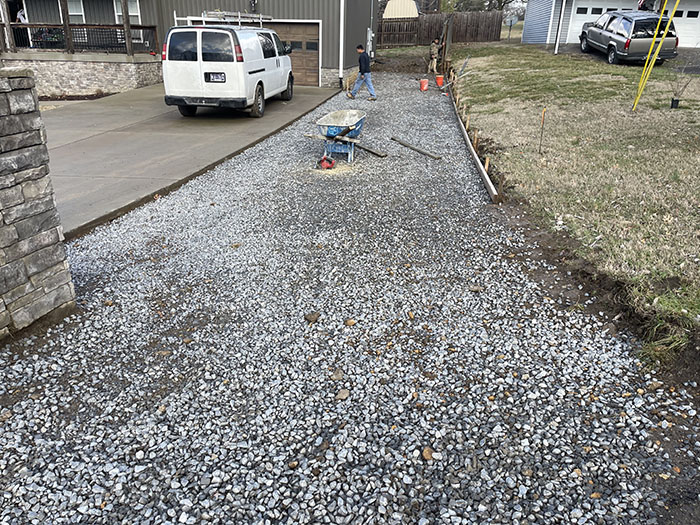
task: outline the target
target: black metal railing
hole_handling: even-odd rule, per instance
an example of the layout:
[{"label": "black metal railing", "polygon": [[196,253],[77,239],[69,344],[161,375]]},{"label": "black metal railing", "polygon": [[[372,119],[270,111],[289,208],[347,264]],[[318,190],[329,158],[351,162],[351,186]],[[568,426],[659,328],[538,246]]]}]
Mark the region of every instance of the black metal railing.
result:
[{"label": "black metal railing", "polygon": [[[116,53],[127,53],[127,48],[124,27],[120,25],[70,24],[70,29],[74,51],[86,51]],[[18,50],[29,49],[67,50],[64,25],[48,24],[25,24],[11,23],[15,46]],[[159,48],[156,26],[131,25],[131,33],[134,53],[159,53]]]}]

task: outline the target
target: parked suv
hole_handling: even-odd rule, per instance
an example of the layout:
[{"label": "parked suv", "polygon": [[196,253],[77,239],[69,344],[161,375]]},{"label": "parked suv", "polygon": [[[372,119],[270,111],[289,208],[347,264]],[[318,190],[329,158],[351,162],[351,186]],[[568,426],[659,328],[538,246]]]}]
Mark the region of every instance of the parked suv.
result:
[{"label": "parked suv", "polygon": [[[602,14],[594,23],[584,23],[580,37],[580,48],[582,52],[586,53],[593,49],[606,52],[609,64],[617,64],[620,60],[635,61],[644,61],[648,54],[659,18],[657,13],[642,11],[613,11]],[[677,57],[678,39],[672,22],[670,28],[658,56],[662,60]],[[657,45],[660,41],[669,18],[664,16],[656,39]]]},{"label": "parked suv", "polygon": [[164,41],[162,57],[163,78],[165,90],[165,104],[176,105],[183,116],[194,116],[199,106],[243,108],[251,108],[251,116],[262,117],[265,109],[265,100],[279,94],[283,100],[291,100],[293,95],[293,77],[290,57],[291,47],[283,45],[277,34],[271,29],[222,25],[218,26],[178,26],[170,29]]}]

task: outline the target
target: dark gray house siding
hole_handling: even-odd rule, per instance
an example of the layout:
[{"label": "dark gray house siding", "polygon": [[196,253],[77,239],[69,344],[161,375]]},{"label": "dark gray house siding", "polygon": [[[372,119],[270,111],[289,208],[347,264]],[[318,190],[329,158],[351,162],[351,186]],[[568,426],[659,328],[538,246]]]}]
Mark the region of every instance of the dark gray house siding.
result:
[{"label": "dark gray house siding", "polygon": [[57,0],[25,0],[26,11],[29,22],[36,23],[60,23],[60,12]]},{"label": "dark gray house siding", "polygon": [[[331,69],[339,67],[340,21],[340,0],[258,0],[255,12],[271,16],[275,19],[310,20],[322,20],[321,68]],[[250,10],[250,0],[139,0],[142,25],[157,25],[158,39],[162,41],[168,29],[175,24],[174,11],[178,17],[199,16],[202,12],[219,10],[237,12],[245,12]],[[344,69],[357,64],[356,44],[366,43],[367,29],[372,25],[375,32],[377,25],[378,0],[345,0],[345,28],[343,61]],[[116,24],[113,0],[82,0],[86,24]],[[36,23],[60,23],[58,0],[25,0],[30,21]]]},{"label": "dark gray house siding", "polygon": [[83,6],[85,14],[86,23],[105,24],[116,24],[113,1],[109,0],[83,0]]},{"label": "dark gray house siding", "polygon": [[533,44],[543,44],[547,42],[549,26],[553,0],[529,0],[525,16],[522,38],[522,43]]},{"label": "dark gray house siding", "polygon": [[[291,19],[322,20],[322,68],[337,68],[339,55],[338,50],[340,35],[340,0],[258,0],[256,12],[278,19]],[[173,10],[180,17],[200,15],[204,11],[213,11],[217,9],[224,11],[245,12],[250,10],[250,0],[162,0],[158,2],[154,0],[141,0],[141,7],[144,24],[157,24],[160,37],[164,35],[168,28],[174,25]],[[348,60],[356,61],[354,49],[357,43],[366,42],[366,31],[370,24],[371,10],[371,2],[374,2],[374,22],[376,30],[376,15],[378,8],[378,0],[345,0],[346,11],[345,24],[346,28],[344,61],[347,68]],[[144,6],[148,4],[158,4],[154,19],[146,19]]]},{"label": "dark gray house siding", "polygon": [[[58,0],[25,0],[26,8],[30,23],[48,23],[57,24],[61,22]],[[83,0],[83,7],[85,18],[85,23],[92,24],[115,24],[115,14],[113,0]],[[144,9],[144,5],[154,3],[148,0],[142,0],[141,5],[142,15]],[[146,25],[151,25],[155,22],[150,22]]]}]

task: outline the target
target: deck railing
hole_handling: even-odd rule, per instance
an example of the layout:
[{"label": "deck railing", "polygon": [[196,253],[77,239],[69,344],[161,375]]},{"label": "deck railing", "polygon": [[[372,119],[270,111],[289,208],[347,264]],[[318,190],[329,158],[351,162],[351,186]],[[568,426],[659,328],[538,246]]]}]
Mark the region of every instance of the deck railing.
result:
[{"label": "deck railing", "polygon": [[[74,24],[69,25],[72,41],[72,46],[75,51],[118,53],[123,54],[128,53],[124,25]],[[65,26],[60,24],[9,23],[15,47],[18,51],[29,49],[58,50],[69,51],[65,36]],[[159,53],[159,46],[156,26],[131,25],[131,33],[134,53]],[[1,30],[3,42],[7,42],[6,34]]]}]

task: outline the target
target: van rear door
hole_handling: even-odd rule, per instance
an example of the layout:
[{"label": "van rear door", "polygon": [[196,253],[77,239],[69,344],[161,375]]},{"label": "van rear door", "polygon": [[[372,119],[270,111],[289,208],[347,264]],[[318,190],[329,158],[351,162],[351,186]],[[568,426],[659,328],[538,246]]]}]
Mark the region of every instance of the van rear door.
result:
[{"label": "van rear door", "polygon": [[242,67],[237,64],[235,60],[233,35],[229,31],[203,29],[201,33],[201,58],[200,77],[203,84],[203,97],[227,98],[246,97],[242,78]]},{"label": "van rear door", "polygon": [[197,30],[176,30],[171,32],[167,44],[167,57],[163,64],[163,74],[166,94],[173,96],[200,96],[203,83],[198,60],[198,45]]}]

